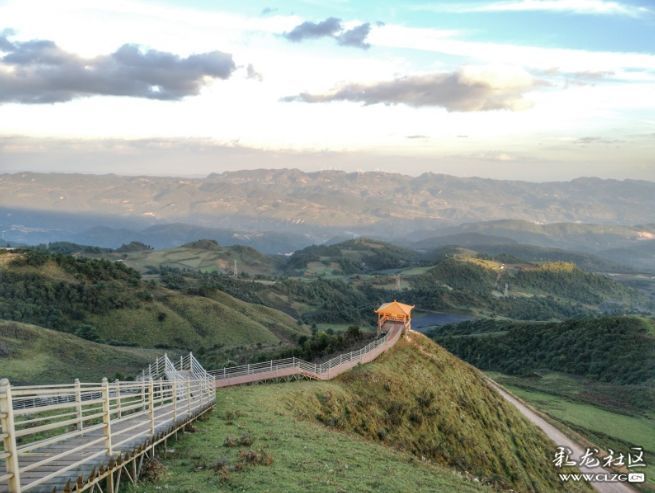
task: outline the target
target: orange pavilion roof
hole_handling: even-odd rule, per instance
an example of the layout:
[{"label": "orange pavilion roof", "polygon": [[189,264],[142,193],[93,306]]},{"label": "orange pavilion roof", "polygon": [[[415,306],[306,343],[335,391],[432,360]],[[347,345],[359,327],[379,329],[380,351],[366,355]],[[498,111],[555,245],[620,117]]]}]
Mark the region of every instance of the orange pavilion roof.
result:
[{"label": "orange pavilion roof", "polygon": [[412,310],[415,306],[401,303],[395,300],[392,302],[383,304],[374,312],[382,315],[399,316],[410,316]]}]

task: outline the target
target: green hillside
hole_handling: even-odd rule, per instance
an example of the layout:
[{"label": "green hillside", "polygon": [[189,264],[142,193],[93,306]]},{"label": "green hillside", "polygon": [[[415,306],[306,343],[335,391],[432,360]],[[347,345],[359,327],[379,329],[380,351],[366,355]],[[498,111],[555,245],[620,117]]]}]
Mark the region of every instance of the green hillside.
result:
[{"label": "green hillside", "polygon": [[425,309],[444,310],[473,310],[480,314],[505,316],[511,318],[529,320],[560,319],[597,312],[628,312],[652,309],[651,302],[640,293],[605,276],[581,271],[575,264],[560,262],[528,263],[509,258],[493,258],[468,250],[455,249],[444,252],[443,256],[431,269],[408,278],[411,289],[403,294],[409,301]]},{"label": "green hillside", "polygon": [[[353,491],[361,492],[438,491],[490,491],[497,489],[527,492],[590,491],[586,486],[571,484],[565,489],[560,485],[550,460],[554,446],[512,407],[487,386],[480,374],[419,334],[413,334],[374,362],[357,368],[330,382],[299,382],[224,389],[220,391],[216,412],[198,426],[199,431],[178,444],[172,458],[164,460],[165,472],[157,481],[132,488],[132,492],[152,492],[164,489],[183,492],[244,491],[252,492]],[[249,449],[268,459],[261,465],[243,466]]]},{"label": "green hillside", "polygon": [[651,322],[637,317],[606,317],[551,323],[539,323],[487,320],[474,321],[443,327],[434,331],[431,335],[447,349],[481,369],[498,371],[509,374],[526,375],[538,370],[545,369],[583,376],[599,381],[620,384],[646,384],[655,382],[655,338]]},{"label": "green hillside", "polygon": [[647,476],[651,484],[643,491],[655,491],[655,412],[655,324],[652,320],[634,317],[606,317],[593,319],[571,320],[559,323],[547,323],[483,320],[442,327],[433,331],[432,336],[449,350],[473,364],[490,372],[490,376],[541,411],[549,416],[569,434],[572,429],[600,449],[627,450],[634,446],[643,446],[646,452]]},{"label": "green hillside", "polygon": [[[624,262],[613,262],[594,255],[576,252],[555,248],[550,248],[524,244],[478,243],[463,244],[457,243],[460,247],[464,246],[481,254],[492,256],[498,260],[510,263],[527,262],[533,263],[554,262],[563,262],[574,263],[582,270],[589,272],[631,272],[630,268],[625,266]],[[442,247],[427,254],[427,256],[438,258],[443,251]]]},{"label": "green hillside", "polygon": [[285,267],[288,273],[307,276],[326,275],[346,275],[366,273],[389,269],[400,269],[416,264],[419,260],[419,254],[414,251],[379,241],[365,238],[359,238],[340,243],[327,245],[314,245],[295,252],[289,259]]},{"label": "green hillside", "polygon": [[216,289],[206,289],[202,294],[170,289],[155,283],[143,281],[137,272],[120,262],[49,254],[41,250],[4,252],[0,257],[0,318],[33,323],[65,332],[75,333],[91,340],[150,347],[191,349],[197,351],[205,348],[250,345],[276,345],[281,342],[292,342],[300,335],[308,333],[308,329],[301,326],[290,316],[273,309],[239,300]]},{"label": "green hillside", "polygon": [[138,348],[116,347],[96,343],[68,334],[32,325],[15,322],[0,320],[0,374],[9,379],[14,384],[37,384],[69,382],[78,377],[87,381],[98,381],[103,377],[113,377],[127,378],[136,376],[140,371],[163,352],[159,350],[151,350]]},{"label": "green hillside", "polygon": [[223,247],[213,240],[198,240],[176,248],[156,250],[145,250],[129,252],[122,252],[118,250],[107,257],[111,259],[120,259],[128,265],[142,273],[156,272],[163,267],[167,268],[190,269],[202,272],[212,272],[233,273],[236,261],[237,273],[252,275],[273,275],[281,262],[278,257],[263,255],[252,247],[238,245]]}]

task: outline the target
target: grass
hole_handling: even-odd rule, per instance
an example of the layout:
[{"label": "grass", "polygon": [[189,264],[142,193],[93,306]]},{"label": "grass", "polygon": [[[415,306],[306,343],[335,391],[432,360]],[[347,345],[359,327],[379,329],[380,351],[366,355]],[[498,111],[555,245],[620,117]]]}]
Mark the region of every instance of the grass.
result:
[{"label": "grass", "polygon": [[290,341],[297,335],[308,334],[308,329],[299,325],[292,317],[274,309],[245,302],[218,291],[208,297],[184,295],[180,293],[159,288],[158,295],[152,302],[144,303],[137,308],[116,309],[106,314],[90,314],[89,321],[98,328],[101,338],[128,341],[142,346],[185,347],[197,349],[217,345],[229,347],[254,344],[269,345],[281,341]]},{"label": "grass", "polygon": [[[608,410],[594,405],[551,393],[527,388],[523,382],[519,380],[520,385],[511,385],[514,378],[499,374],[492,374],[493,378],[497,379],[512,392],[541,411],[579,433],[593,443],[605,450],[611,448],[618,452],[627,453],[632,446],[642,446],[647,451],[645,472],[650,485],[650,491],[655,491],[655,413],[651,412],[641,416],[625,414]],[[566,385],[571,386],[570,380]],[[555,380],[562,381],[562,377]]]},{"label": "grass", "polygon": [[18,322],[0,321],[0,376],[10,379],[13,384],[38,384],[71,382],[75,378],[79,378],[83,381],[98,381],[103,377],[113,378],[118,372],[125,377],[135,376],[149,363],[153,361],[162,351],[122,347],[116,347],[90,342],[72,335]]},{"label": "grass", "polygon": [[[250,493],[279,492],[294,493],[377,492],[381,493],[414,492],[481,492],[493,490],[442,467],[418,460],[410,454],[392,449],[356,436],[332,431],[315,422],[298,420],[289,406],[290,394],[297,392],[313,393],[316,384],[309,382],[288,383],[226,389],[219,392],[216,409],[206,420],[197,424],[197,432],[186,436],[174,446],[176,451],[163,461],[167,470],[156,482],[142,483],[127,490],[131,493],[150,493],[165,490],[180,493],[200,493],[246,491]],[[240,461],[240,453],[248,450],[263,451],[273,459],[271,465],[249,465],[241,471],[228,471],[226,480],[220,472],[222,468],[233,469]],[[250,436],[252,444],[233,447],[224,447],[224,442],[235,437],[237,442],[244,436]]]},{"label": "grass", "polygon": [[[391,350],[370,364],[360,366],[330,382],[300,382],[231,388],[219,391],[216,410],[208,421],[198,424],[198,432],[179,443],[171,457],[164,461],[166,472],[155,483],[138,485],[130,492],[149,493],[162,490],[181,492],[246,491],[323,492],[490,491],[494,488],[527,492],[590,491],[585,484],[561,486],[551,462],[554,445],[512,407],[487,386],[478,372],[419,334],[412,334],[411,340],[402,340]],[[243,465],[243,456],[272,458],[270,465]]]}]

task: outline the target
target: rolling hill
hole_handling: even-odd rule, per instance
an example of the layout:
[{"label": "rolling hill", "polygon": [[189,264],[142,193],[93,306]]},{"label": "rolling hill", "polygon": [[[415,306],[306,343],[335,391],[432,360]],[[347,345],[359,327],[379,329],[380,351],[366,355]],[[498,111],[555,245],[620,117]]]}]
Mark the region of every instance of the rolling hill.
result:
[{"label": "rolling hill", "polygon": [[69,383],[75,378],[82,375],[90,381],[98,381],[103,377],[114,377],[118,375],[121,379],[134,377],[146,366],[163,352],[159,350],[126,347],[116,347],[89,341],[73,335],[36,326],[12,321],[0,320],[0,365],[2,376],[10,379],[12,383],[17,385],[24,384]]},{"label": "rolling hill", "polygon": [[[374,362],[354,369],[329,382],[296,382],[224,389],[213,414],[198,426],[200,433],[193,434],[180,443],[174,454],[163,460],[165,471],[154,483],[136,485],[134,492],[152,492],[161,490],[205,492],[237,490],[255,492],[283,490],[292,493],[310,490],[323,492],[342,491],[375,492],[421,491],[488,491],[509,490],[530,492],[591,491],[587,485],[575,483],[563,486],[559,483],[551,462],[554,445],[490,388],[478,372],[419,334],[412,334]],[[250,448],[265,459],[249,467],[239,465]],[[247,437],[246,445],[239,446],[240,437]]]},{"label": "rolling hill", "polygon": [[300,335],[308,333],[308,329],[300,325],[290,316],[271,308],[237,299],[216,289],[197,294],[167,288],[153,282],[144,282],[136,271],[119,262],[50,254],[41,250],[0,251],[0,318],[32,323],[70,333],[76,333],[92,340],[149,347],[191,349],[195,351],[205,348],[262,345],[272,346],[293,341]]},{"label": "rolling hill", "polygon": [[603,275],[584,272],[571,263],[561,262],[528,263],[509,258],[493,259],[466,249],[451,249],[445,251],[440,259],[430,268],[407,278],[410,288],[402,294],[408,300],[423,308],[437,310],[472,310],[478,313],[527,320],[561,319],[593,312],[651,310],[651,303],[646,296]]},{"label": "rolling hill", "polygon": [[389,269],[401,269],[417,264],[420,258],[417,252],[380,241],[366,238],[359,238],[329,245],[314,245],[295,252],[287,261],[285,269],[288,273],[307,276],[328,275],[346,275],[368,273]]},{"label": "rolling hill", "polygon": [[147,249],[131,252],[121,252],[120,248],[110,255],[104,255],[102,257],[121,261],[142,273],[157,272],[162,268],[190,269],[202,272],[210,272],[233,273],[236,261],[237,272],[241,274],[245,273],[252,276],[261,275],[272,275],[277,272],[283,260],[279,257],[265,255],[250,247],[239,245],[223,247],[215,241],[202,239],[178,247],[158,250]]}]

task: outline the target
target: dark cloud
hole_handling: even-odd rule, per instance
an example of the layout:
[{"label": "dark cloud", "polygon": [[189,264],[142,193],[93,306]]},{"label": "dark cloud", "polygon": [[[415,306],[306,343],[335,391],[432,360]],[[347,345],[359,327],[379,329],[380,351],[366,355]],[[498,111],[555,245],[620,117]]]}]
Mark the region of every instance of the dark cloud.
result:
[{"label": "dark cloud", "polygon": [[6,29],[0,32],[0,52],[6,52],[10,51],[14,49],[14,44],[7,38],[15,33],[11,29]]},{"label": "dark cloud", "polygon": [[515,79],[498,79],[489,74],[473,73],[463,70],[452,73],[443,73],[403,77],[398,79],[370,84],[353,83],[342,86],[331,93],[323,94],[302,93],[298,95],[286,97],[283,101],[298,101],[312,103],[339,101],[361,102],[367,105],[378,104],[404,104],[415,107],[443,107],[449,111],[470,112],[475,111],[508,110],[514,111],[524,109],[528,104],[523,95],[538,84],[530,78],[519,77]]},{"label": "dark cloud", "polygon": [[340,45],[357,47],[365,49],[369,48],[370,44],[365,41],[370,32],[371,27],[369,23],[364,23],[350,30],[344,32],[337,36],[337,40]]},{"label": "dark cloud", "polygon": [[127,96],[163,100],[178,100],[198,93],[209,78],[227,79],[236,68],[232,55],[216,51],[182,57],[171,53],[152,50],[143,50],[137,45],[125,44],[112,54],[87,59],[62,50],[54,42],[46,40],[35,40],[24,42],[10,42],[4,32],[0,37],[0,67],[0,102],[39,103],[50,103],[67,101],[77,98],[95,95]]},{"label": "dark cloud", "polygon": [[299,42],[306,39],[326,37],[331,37],[342,30],[341,21],[339,18],[331,17],[317,23],[306,21],[297,26],[283,35],[290,41]]},{"label": "dark cloud", "polygon": [[371,29],[370,23],[365,23],[348,30],[343,29],[341,18],[331,17],[317,23],[306,21],[300,24],[290,31],[282,35],[289,40],[295,42],[300,42],[306,39],[313,39],[327,37],[333,38],[341,45],[361,48],[366,49],[371,46],[365,41]]}]

